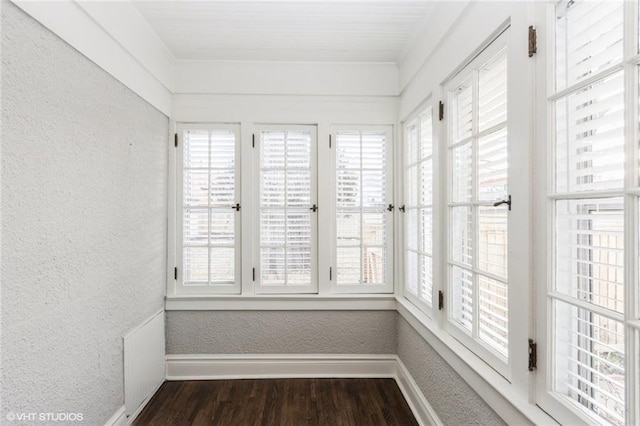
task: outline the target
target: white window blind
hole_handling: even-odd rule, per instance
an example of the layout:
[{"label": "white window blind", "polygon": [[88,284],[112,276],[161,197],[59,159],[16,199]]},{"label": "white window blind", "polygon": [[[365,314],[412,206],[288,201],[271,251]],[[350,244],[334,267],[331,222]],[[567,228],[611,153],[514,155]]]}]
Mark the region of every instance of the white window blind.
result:
[{"label": "white window blind", "polygon": [[178,238],[180,242],[178,257],[180,291],[187,293],[205,292],[224,293],[238,293],[240,280],[239,245],[238,236],[240,227],[238,210],[233,207],[239,202],[239,189],[236,184],[237,166],[237,129],[232,126],[220,126],[205,125],[180,128],[180,151],[178,156],[181,173],[179,223]]},{"label": "white window blind", "polygon": [[[637,383],[637,378],[628,377],[626,366],[639,363],[637,350],[627,351],[627,335],[638,331],[629,326],[627,308],[632,285],[636,292],[640,284],[627,280],[638,261],[627,264],[627,253],[638,249],[625,230],[638,229],[638,217],[625,214],[629,205],[637,204],[637,196],[624,198],[629,194],[639,194],[637,178],[629,185],[627,155],[630,144],[637,151],[637,141],[626,138],[628,126],[638,126],[637,116],[629,125],[629,105],[624,102],[630,86],[624,79],[631,69],[637,85],[637,72],[635,63],[625,61],[623,52],[625,19],[639,21],[637,16],[625,16],[625,6],[623,1],[590,2],[586,1],[561,1],[555,5],[555,82],[556,94],[552,94],[555,165],[553,192],[549,193],[553,208],[553,284],[548,294],[553,342],[550,358],[553,373],[550,387],[554,399],[584,418],[607,424],[624,425],[639,404],[627,405],[628,383]],[[638,43],[635,37],[628,42]]]},{"label": "white window blind", "polygon": [[266,293],[304,293],[315,292],[317,288],[316,269],[316,226],[317,222],[315,157],[315,128],[284,127],[259,131],[259,221],[258,225],[259,239],[259,282],[256,291]]},{"label": "white window blind", "polygon": [[433,277],[433,175],[434,171],[433,148],[433,125],[432,108],[428,107],[413,119],[404,124],[404,156],[405,208],[404,225],[405,233],[405,296],[428,313],[432,305]]},{"label": "white window blind", "polygon": [[390,253],[393,210],[388,208],[391,203],[390,155],[391,149],[389,129],[361,130],[357,129],[335,130],[335,179],[336,211],[335,218],[336,240],[335,258],[336,272],[334,290],[340,292],[390,292],[392,266]]},{"label": "white window blind", "polygon": [[504,368],[508,355],[509,292],[508,277],[508,220],[509,210],[506,204],[494,207],[493,203],[508,200],[507,59],[505,43],[500,39],[495,41],[456,76],[448,85],[448,100],[449,214],[449,317],[471,349],[484,347]]}]

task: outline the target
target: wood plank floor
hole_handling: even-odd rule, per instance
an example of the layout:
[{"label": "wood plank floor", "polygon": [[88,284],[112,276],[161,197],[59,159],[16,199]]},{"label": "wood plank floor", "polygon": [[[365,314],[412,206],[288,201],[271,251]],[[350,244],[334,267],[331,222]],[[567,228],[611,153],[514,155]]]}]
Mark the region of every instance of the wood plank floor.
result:
[{"label": "wood plank floor", "polygon": [[389,425],[408,426],[417,424],[395,381],[391,379],[264,379],[256,380],[178,381],[164,383],[133,424],[139,426],[155,425],[185,426],[216,425],[242,426],[247,425],[325,425],[329,426],[356,425]]}]

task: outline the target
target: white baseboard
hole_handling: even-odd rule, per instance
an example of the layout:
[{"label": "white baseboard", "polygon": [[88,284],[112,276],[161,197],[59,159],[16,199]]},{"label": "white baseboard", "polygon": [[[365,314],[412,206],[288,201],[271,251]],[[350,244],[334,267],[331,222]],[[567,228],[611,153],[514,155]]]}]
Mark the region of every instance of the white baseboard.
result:
[{"label": "white baseboard", "polygon": [[417,384],[399,357],[397,359],[397,368],[396,381],[414,415],[420,424],[438,426],[443,426],[443,424],[427,400]]},{"label": "white baseboard", "polygon": [[127,424],[126,411],[125,405],[121,406],[105,424],[105,426],[126,426]]},{"label": "white baseboard", "polygon": [[319,355],[212,355],[167,355],[166,372],[166,380],[202,380],[286,378],[394,378],[419,424],[426,425],[441,426],[442,423],[397,355],[393,354],[373,355],[366,354],[360,355],[325,354]]}]

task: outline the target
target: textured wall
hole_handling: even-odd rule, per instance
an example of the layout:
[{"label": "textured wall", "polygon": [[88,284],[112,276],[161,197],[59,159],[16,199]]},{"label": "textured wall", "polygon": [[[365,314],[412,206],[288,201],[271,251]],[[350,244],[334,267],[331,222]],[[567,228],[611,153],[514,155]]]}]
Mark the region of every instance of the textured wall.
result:
[{"label": "textured wall", "polygon": [[406,320],[398,316],[397,324],[398,336],[398,354],[427,399],[445,425],[505,425],[503,421],[461,377],[452,368],[413,328]]},{"label": "textured wall", "polygon": [[397,313],[393,311],[168,311],[167,316],[167,354],[259,354],[272,353],[276,354],[295,353],[320,354],[340,353],[365,354],[396,354],[396,327]]},{"label": "textured wall", "polygon": [[166,264],[166,203],[168,119],[9,2],[2,1],[2,242],[1,276],[2,282],[2,423],[7,412],[82,412],[86,424],[102,425],[123,403],[122,335],[163,306]]}]

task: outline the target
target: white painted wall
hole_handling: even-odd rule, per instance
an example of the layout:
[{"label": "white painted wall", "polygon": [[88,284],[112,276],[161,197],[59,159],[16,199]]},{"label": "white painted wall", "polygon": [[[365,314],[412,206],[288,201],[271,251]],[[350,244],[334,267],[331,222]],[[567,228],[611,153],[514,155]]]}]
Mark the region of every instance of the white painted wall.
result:
[{"label": "white painted wall", "polygon": [[2,255],[1,262],[2,298],[2,338],[1,423],[8,413],[82,412],[85,424],[102,425],[124,404],[122,336],[162,307],[165,288],[166,251],[168,118],[8,1],[2,3],[2,202]]},{"label": "white painted wall", "polygon": [[358,63],[294,62],[226,61],[191,61],[181,60],[176,63],[176,94],[190,93],[284,95],[323,95],[346,96],[397,96],[399,92],[398,79],[398,69],[394,63]]}]

